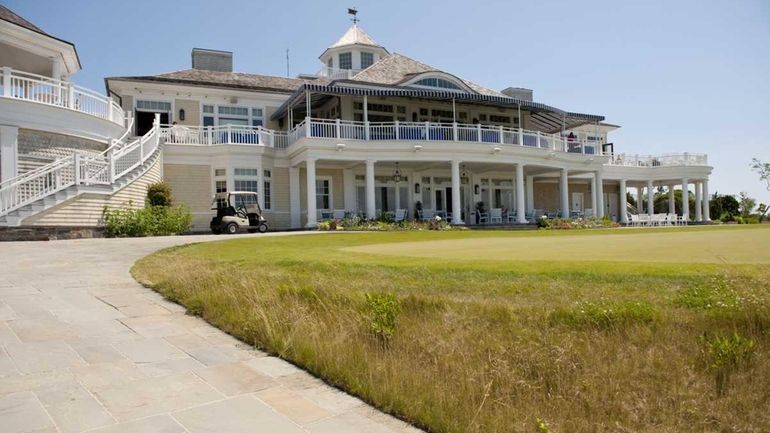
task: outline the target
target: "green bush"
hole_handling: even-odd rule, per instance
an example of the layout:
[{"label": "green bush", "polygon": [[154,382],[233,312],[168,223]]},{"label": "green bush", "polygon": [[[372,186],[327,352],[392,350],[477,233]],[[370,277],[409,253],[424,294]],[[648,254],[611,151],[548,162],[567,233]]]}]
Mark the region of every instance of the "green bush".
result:
[{"label": "green bush", "polygon": [[615,328],[624,325],[636,323],[649,323],[655,321],[656,311],[651,304],[644,302],[616,302],[601,300],[597,302],[584,301],[578,302],[571,308],[560,308],[550,314],[551,323],[570,325],[576,327],[593,327],[603,329]]},{"label": "green bush", "polygon": [[171,206],[172,202],[172,194],[170,186],[166,183],[161,181],[151,184],[147,188],[147,201],[149,206]]},{"label": "green bush", "polygon": [[606,216],[602,218],[578,218],[574,219],[560,218],[547,218],[543,217],[538,220],[538,228],[560,230],[579,229],[606,228],[620,227],[618,223],[613,222],[610,218]]},{"label": "green bush", "polygon": [[104,208],[103,215],[106,237],[133,237],[175,235],[182,234],[190,230],[192,217],[188,208],[184,206],[169,207],[161,206],[155,206],[137,209],[131,208],[129,202],[129,207],[122,209],[116,209]]},{"label": "green bush", "polygon": [[713,371],[715,375],[715,389],[717,397],[725,395],[728,385],[730,374],[742,365],[748,363],[755,350],[755,343],[753,340],[740,336],[737,332],[727,337],[716,336],[712,338],[704,338],[709,369]]},{"label": "green bush", "polygon": [[438,231],[453,230],[462,230],[466,227],[453,227],[447,220],[440,218],[432,219],[427,221],[415,220],[396,222],[385,220],[368,219],[362,218],[354,217],[341,220],[332,220],[319,222],[316,228],[320,231],[331,231],[335,230],[356,231],[413,231],[434,230]]},{"label": "green bush", "polygon": [[398,299],[394,294],[388,293],[366,293],[365,295],[368,313],[370,331],[379,339],[384,342],[394,335],[396,329],[397,319],[400,312],[400,304]]}]

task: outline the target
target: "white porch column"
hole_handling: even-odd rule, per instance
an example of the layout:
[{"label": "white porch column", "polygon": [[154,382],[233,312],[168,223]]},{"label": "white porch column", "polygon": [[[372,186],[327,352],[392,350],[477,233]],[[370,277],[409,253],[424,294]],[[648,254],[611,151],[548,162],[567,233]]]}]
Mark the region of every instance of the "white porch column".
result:
[{"label": "white porch column", "polygon": [[605,209],[603,187],[603,175],[601,171],[597,171],[595,174],[596,195],[597,199],[595,214],[597,218],[602,218],[605,214]]},{"label": "white porch column", "polygon": [[560,194],[560,206],[561,216],[564,218],[570,218],[569,198],[568,177],[568,170],[564,167],[560,172],[560,186],[559,190]]},{"label": "white porch column", "polygon": [[525,188],[524,185],[524,165],[521,163],[516,164],[515,175],[516,201],[517,223],[522,224],[527,223],[526,216]]},{"label": "white porch column", "polygon": [[12,126],[0,126],[0,183],[17,176],[18,172],[18,127]]},{"label": "white porch column", "polygon": [[708,179],[702,181],[703,206],[703,221],[711,221],[710,216],[710,200],[708,186]]},{"label": "white porch column", "polygon": [[593,212],[593,216],[596,217],[598,216],[597,199],[596,187],[597,183],[596,175],[594,174],[590,180],[591,196],[591,208]]},{"label": "white porch column", "polygon": [[460,179],[460,169],[459,171],[460,162],[454,159],[451,163],[451,173],[452,195],[452,219],[451,224],[456,225],[460,225],[464,224],[462,218],[460,186],[461,182]]},{"label": "white porch column", "polygon": [[647,198],[648,215],[650,216],[654,215],[654,192],[653,181],[648,179],[647,184]]},{"label": "white porch column", "polygon": [[367,160],[366,163],[366,214],[367,218],[373,219],[376,218],[375,184],[375,173],[374,160]]},{"label": "white porch column", "polygon": [[624,224],[628,224],[627,205],[627,195],[626,180],[622,178],[619,182],[619,202],[620,222]]},{"label": "white porch column", "polygon": [[63,74],[62,70],[63,65],[61,57],[51,57],[51,77],[55,80],[62,80],[62,76]]},{"label": "white porch column", "polygon": [[289,167],[289,191],[290,213],[290,223],[292,228],[301,228],[301,215],[300,182],[300,172],[299,167]]},{"label": "white porch column", "polygon": [[526,178],[526,185],[525,183],[526,191],[526,204],[527,212],[534,210],[534,176],[529,174]]},{"label": "white porch column", "polygon": [[641,215],[644,209],[643,208],[643,188],[639,186],[636,187],[637,213],[639,215]]},{"label": "white porch column", "polygon": [[307,189],[306,198],[307,220],[306,227],[311,228],[315,228],[317,225],[316,192],[316,159],[309,158],[306,162],[306,191]]},{"label": "white porch column", "polygon": [[682,192],[681,196],[682,202],[682,215],[686,221],[690,220],[689,219],[689,189],[688,191],[689,183],[689,178],[682,178]]},{"label": "white porch column", "polygon": [[700,181],[694,183],[695,189],[695,220],[699,222],[703,221],[702,212],[702,185]]},{"label": "white porch column", "polygon": [[344,192],[343,197],[343,203],[345,210],[349,212],[353,211],[357,211],[356,206],[356,197],[355,176],[352,169],[347,168],[343,170],[343,188]]},{"label": "white porch column", "polygon": [[670,214],[674,214],[676,213],[675,204],[675,196],[674,185],[669,185],[667,186],[668,190],[668,200],[669,212]]},{"label": "white porch column", "polygon": [[258,199],[258,203],[261,209],[265,210],[265,200],[264,177],[264,169],[260,164],[257,168],[258,172],[257,179],[258,184],[257,187]]}]

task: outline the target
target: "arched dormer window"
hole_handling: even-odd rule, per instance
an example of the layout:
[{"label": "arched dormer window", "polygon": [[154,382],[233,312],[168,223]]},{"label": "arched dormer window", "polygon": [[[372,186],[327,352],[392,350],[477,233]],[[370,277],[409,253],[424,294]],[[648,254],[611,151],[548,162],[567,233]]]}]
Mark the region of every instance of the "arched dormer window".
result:
[{"label": "arched dormer window", "polygon": [[428,74],[421,74],[402,84],[405,86],[430,89],[447,90],[475,93],[461,80],[451,75],[443,73],[439,74],[433,73]]}]

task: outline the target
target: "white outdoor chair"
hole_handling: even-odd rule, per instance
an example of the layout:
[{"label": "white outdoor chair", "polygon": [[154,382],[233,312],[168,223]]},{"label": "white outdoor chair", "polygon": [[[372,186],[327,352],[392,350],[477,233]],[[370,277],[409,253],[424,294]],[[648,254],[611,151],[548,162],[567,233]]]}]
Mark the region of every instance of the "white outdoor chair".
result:
[{"label": "white outdoor chair", "polygon": [[641,226],[641,223],[639,215],[635,214],[631,214],[630,217],[630,222],[632,227],[637,227]]},{"label": "white outdoor chair", "polygon": [[586,208],[584,211],[584,218],[590,218],[594,217],[594,213],[592,208]]},{"label": "white outdoor chair", "polygon": [[478,219],[478,223],[481,224],[488,224],[489,222],[489,214],[486,212],[481,212],[478,210],[476,210],[476,214]]},{"label": "white outdoor chair", "polygon": [[407,213],[407,209],[397,209],[395,213],[394,220],[396,222],[400,222],[405,220],[406,218]]},{"label": "white outdoor chair", "polygon": [[508,211],[506,220],[507,220],[508,223],[515,223],[517,220],[517,215],[518,217],[517,211]]},{"label": "white outdoor chair", "polygon": [[502,209],[500,208],[494,208],[490,210],[489,221],[492,224],[496,223],[501,224],[502,224]]},{"label": "white outdoor chair", "polygon": [[346,215],[346,211],[343,209],[336,209],[332,211],[332,219],[339,220],[345,219]]}]

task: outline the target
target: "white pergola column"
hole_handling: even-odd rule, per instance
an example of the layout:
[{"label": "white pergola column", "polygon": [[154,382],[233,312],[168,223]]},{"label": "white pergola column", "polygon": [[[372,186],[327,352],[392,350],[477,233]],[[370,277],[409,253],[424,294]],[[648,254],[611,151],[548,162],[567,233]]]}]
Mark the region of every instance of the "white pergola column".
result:
[{"label": "white pergola column", "polygon": [[675,203],[675,196],[674,185],[669,185],[667,186],[668,190],[668,199],[669,213],[672,214],[676,214]]},{"label": "white pergola column", "polygon": [[366,214],[367,218],[372,219],[376,218],[375,182],[375,160],[366,160],[366,170],[365,183],[366,189],[365,193],[366,199]]},{"label": "white pergola column", "polygon": [[460,225],[464,224],[462,217],[461,206],[460,199],[461,201],[460,186],[461,183],[460,178],[460,162],[454,159],[451,163],[451,173],[452,195],[452,219],[451,223],[454,225]]},{"label": "white pergola column", "polygon": [[265,210],[265,203],[264,174],[264,170],[260,163],[257,167],[258,172],[257,173],[257,180],[258,184],[257,187],[258,199],[258,203],[261,209]]},{"label": "white pergola column", "polygon": [[18,127],[12,126],[0,126],[0,182],[16,177],[18,173]]},{"label": "white pergola column", "polygon": [[627,195],[626,180],[622,178],[619,182],[619,188],[620,210],[619,208],[620,216],[620,222],[624,224],[628,224],[627,205]]},{"label": "white pergola column", "polygon": [[682,178],[682,192],[681,196],[682,202],[682,215],[685,221],[689,220],[689,189],[688,191],[689,183],[689,178]]},{"label": "white pergola column", "polygon": [[535,207],[534,206],[534,175],[526,176],[526,185],[525,183],[526,191],[526,206],[527,212],[533,211]]},{"label": "white pergola column", "polygon": [[527,222],[526,217],[526,203],[525,198],[524,175],[524,165],[520,163],[515,165],[516,210],[517,214],[517,223],[524,224]]},{"label": "white pergola column", "polygon": [[653,217],[654,213],[654,192],[653,181],[648,179],[647,184],[647,198],[648,215]]},{"label": "white pergola column", "polygon": [[707,222],[711,221],[710,216],[710,200],[708,186],[708,181],[707,179],[702,182],[703,206],[703,220]]},{"label": "white pergola column", "polygon": [[568,170],[564,167],[560,172],[560,204],[561,216],[564,218],[570,218],[569,199],[568,176]]},{"label": "white pergola column", "polygon": [[637,213],[639,215],[641,215],[644,209],[643,208],[643,187],[639,186],[636,187]]},{"label": "white pergola column", "polygon": [[605,214],[604,196],[603,189],[603,175],[601,171],[597,171],[594,176],[596,187],[596,201],[597,199],[595,214],[597,218],[603,218]]},{"label": "white pergola column", "polygon": [[593,217],[598,217],[598,211],[597,204],[598,206],[597,197],[597,193],[596,189],[597,181],[595,173],[590,180],[591,194],[591,206],[593,213]]},{"label": "white pergola column", "polygon": [[702,211],[702,185],[700,181],[694,183],[695,191],[695,220],[699,222],[703,222]]},{"label": "white pergola column", "polygon": [[300,182],[300,171],[299,167],[289,167],[289,191],[290,213],[290,223],[292,228],[301,228],[301,215]]},{"label": "white pergola column", "polygon": [[348,168],[343,169],[343,203],[345,210],[349,212],[356,211],[356,197],[355,176],[352,169]]},{"label": "white pergola column", "polygon": [[313,228],[317,226],[316,192],[316,163],[315,159],[308,159],[306,162],[306,169],[307,201],[307,220],[306,227]]}]

